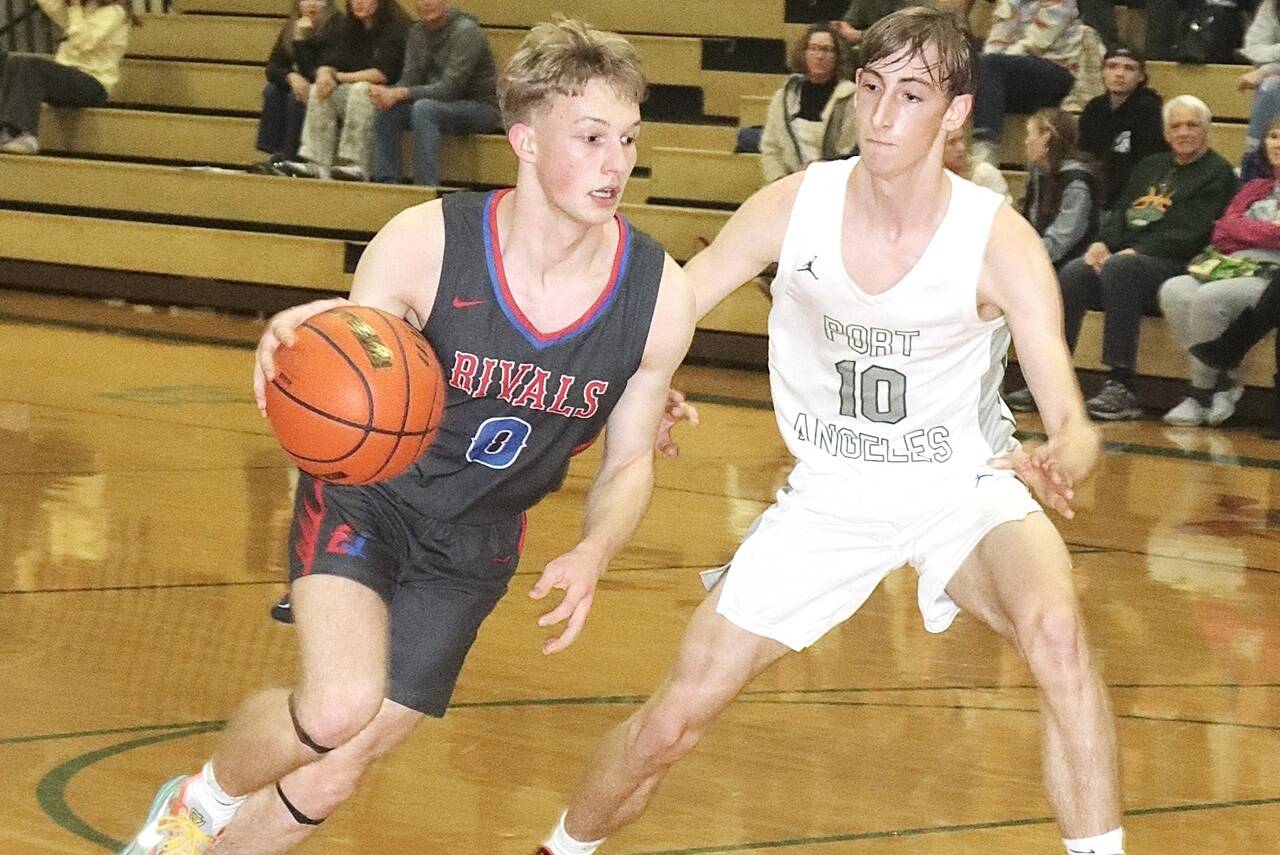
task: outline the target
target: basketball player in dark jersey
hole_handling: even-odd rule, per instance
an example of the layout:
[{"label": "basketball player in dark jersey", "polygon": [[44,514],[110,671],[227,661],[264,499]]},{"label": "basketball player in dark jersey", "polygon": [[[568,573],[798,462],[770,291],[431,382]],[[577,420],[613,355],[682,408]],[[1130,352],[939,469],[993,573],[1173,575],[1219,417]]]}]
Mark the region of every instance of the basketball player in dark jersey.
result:
[{"label": "basketball player in dark jersey", "polygon": [[[516,189],[486,194],[460,193],[407,210],[388,223],[370,243],[356,272],[349,302],[388,310],[421,327],[448,371],[445,422],[431,449],[404,475],[370,487],[337,487],[301,477],[289,554],[301,676],[294,690],[266,690],[243,703],[202,772],[172,780],[157,795],[148,820],[124,853],[222,853],[280,853],[295,847],[351,794],[366,767],[409,734],[423,715],[443,716],[467,650],[517,568],[527,509],[561,484],[571,456],[608,428],[603,460],[587,498],[582,540],[547,565],[530,594],[537,600],[560,588],[565,596],[538,623],[568,626],[542,648],[551,654],[571,645],[586,620],[598,577],[638,524],[651,492],[654,439],[670,382],[692,336],[694,303],[685,275],[656,243],[615,214],[631,170],[645,85],[634,51],[624,39],[567,20],[534,28],[503,74],[500,98],[508,136],[519,162]],[[346,300],[325,300],[290,309],[272,319],[258,349],[255,391],[261,408],[276,348],[289,345],[299,322]]]}]

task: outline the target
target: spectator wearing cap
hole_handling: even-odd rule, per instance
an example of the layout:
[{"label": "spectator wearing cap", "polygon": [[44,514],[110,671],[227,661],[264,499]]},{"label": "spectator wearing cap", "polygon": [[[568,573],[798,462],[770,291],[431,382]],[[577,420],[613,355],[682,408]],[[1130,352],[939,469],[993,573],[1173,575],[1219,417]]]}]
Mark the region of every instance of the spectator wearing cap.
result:
[{"label": "spectator wearing cap", "polygon": [[1134,166],[1149,155],[1169,150],[1163,134],[1162,103],[1159,95],[1148,87],[1144,59],[1135,51],[1122,45],[1108,49],[1103,61],[1102,76],[1105,92],[1086,103],[1079,121],[1080,149],[1095,158],[1100,165],[1102,182],[1101,207],[1109,210],[1124,190]]}]

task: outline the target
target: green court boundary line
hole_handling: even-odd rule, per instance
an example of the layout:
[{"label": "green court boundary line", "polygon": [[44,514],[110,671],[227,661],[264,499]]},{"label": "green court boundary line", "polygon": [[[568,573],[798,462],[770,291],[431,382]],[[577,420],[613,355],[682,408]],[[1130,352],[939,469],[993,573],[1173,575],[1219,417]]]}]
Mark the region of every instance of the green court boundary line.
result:
[{"label": "green court boundary line", "polygon": [[[78,732],[75,736],[110,735],[160,729],[166,732],[129,740],[79,755],[60,764],[43,776],[37,785],[36,796],[40,808],[51,821],[71,834],[109,851],[116,851],[125,844],[96,829],[79,817],[67,802],[66,793],[71,780],[79,773],[101,761],[126,752],[164,742],[219,731],[227,725],[225,721],[202,722]],[[1053,823],[1049,816],[947,826],[910,828],[805,838],[798,838],[639,853],[634,855],[704,855],[901,837],[918,836]],[[640,704],[646,696],[619,695],[459,703],[453,709],[476,709],[533,706]],[[758,697],[746,703],[764,704],[902,708],[992,711],[996,712],[1039,713],[1038,709],[1002,708],[965,705],[927,705],[837,701],[771,699]],[[1198,803],[1125,810],[1126,817],[1196,811],[1229,809],[1280,804],[1277,798]],[[1116,718],[1163,723],[1178,723],[1280,730],[1279,726],[1120,714]],[[42,737],[0,739],[0,745],[39,741]],[[759,690],[785,695],[787,690]],[[43,739],[59,738],[51,734]]]},{"label": "green court boundary line", "polygon": [[[1039,689],[1034,683],[1012,684],[967,684],[839,687],[784,689],[747,689],[738,696],[746,701],[756,698],[771,698],[790,695],[800,696],[842,694],[957,692],[963,691],[982,692],[1030,691]],[[451,703],[450,710],[552,706],[620,705],[643,703],[649,695],[628,694],[620,695],[567,696],[545,698],[523,698]],[[146,732],[160,730],[179,730],[187,728],[223,727],[226,720],[205,720],[125,726],[113,728],[6,737],[0,738],[0,746]],[[1169,689],[1220,689],[1227,690],[1280,689],[1280,682],[1167,683],[1107,683],[1106,688],[1113,690]],[[1188,723],[1228,725],[1232,723],[1195,720],[1184,720]],[[882,702],[886,706],[892,706],[892,702]]]}]

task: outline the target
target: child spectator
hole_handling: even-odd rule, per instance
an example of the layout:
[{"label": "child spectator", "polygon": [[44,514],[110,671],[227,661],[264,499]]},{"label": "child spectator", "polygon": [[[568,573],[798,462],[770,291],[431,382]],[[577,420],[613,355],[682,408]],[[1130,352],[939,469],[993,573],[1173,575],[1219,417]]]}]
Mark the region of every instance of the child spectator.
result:
[{"label": "child spectator", "polygon": [[40,7],[65,34],[55,56],[27,55],[6,56],[0,48],[0,151],[12,154],[35,154],[39,152],[38,129],[42,102],[58,107],[97,107],[106,103],[112,88],[119,80],[121,60],[127,47],[130,25],[137,22],[129,0],[106,2],[71,0],[38,0]]},{"label": "child spectator", "polygon": [[1025,144],[1028,178],[1020,210],[1040,235],[1051,260],[1058,269],[1068,261],[1081,255],[1093,238],[1098,226],[1097,201],[1094,176],[1078,151],[1076,121],[1071,114],[1056,108],[1048,108],[1039,111],[1027,120]]}]

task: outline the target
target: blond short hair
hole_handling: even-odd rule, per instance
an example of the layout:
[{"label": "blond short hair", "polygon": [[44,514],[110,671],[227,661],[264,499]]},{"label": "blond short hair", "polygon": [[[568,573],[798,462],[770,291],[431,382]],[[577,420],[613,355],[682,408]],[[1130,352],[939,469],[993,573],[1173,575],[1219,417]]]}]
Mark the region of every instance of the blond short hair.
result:
[{"label": "blond short hair", "polygon": [[506,66],[498,84],[499,105],[504,127],[526,122],[555,95],[579,95],[592,80],[604,80],[620,98],[640,105],[646,98],[648,85],[634,47],[623,36],[594,29],[583,21],[558,17],[551,23],[541,23],[532,28]]}]

